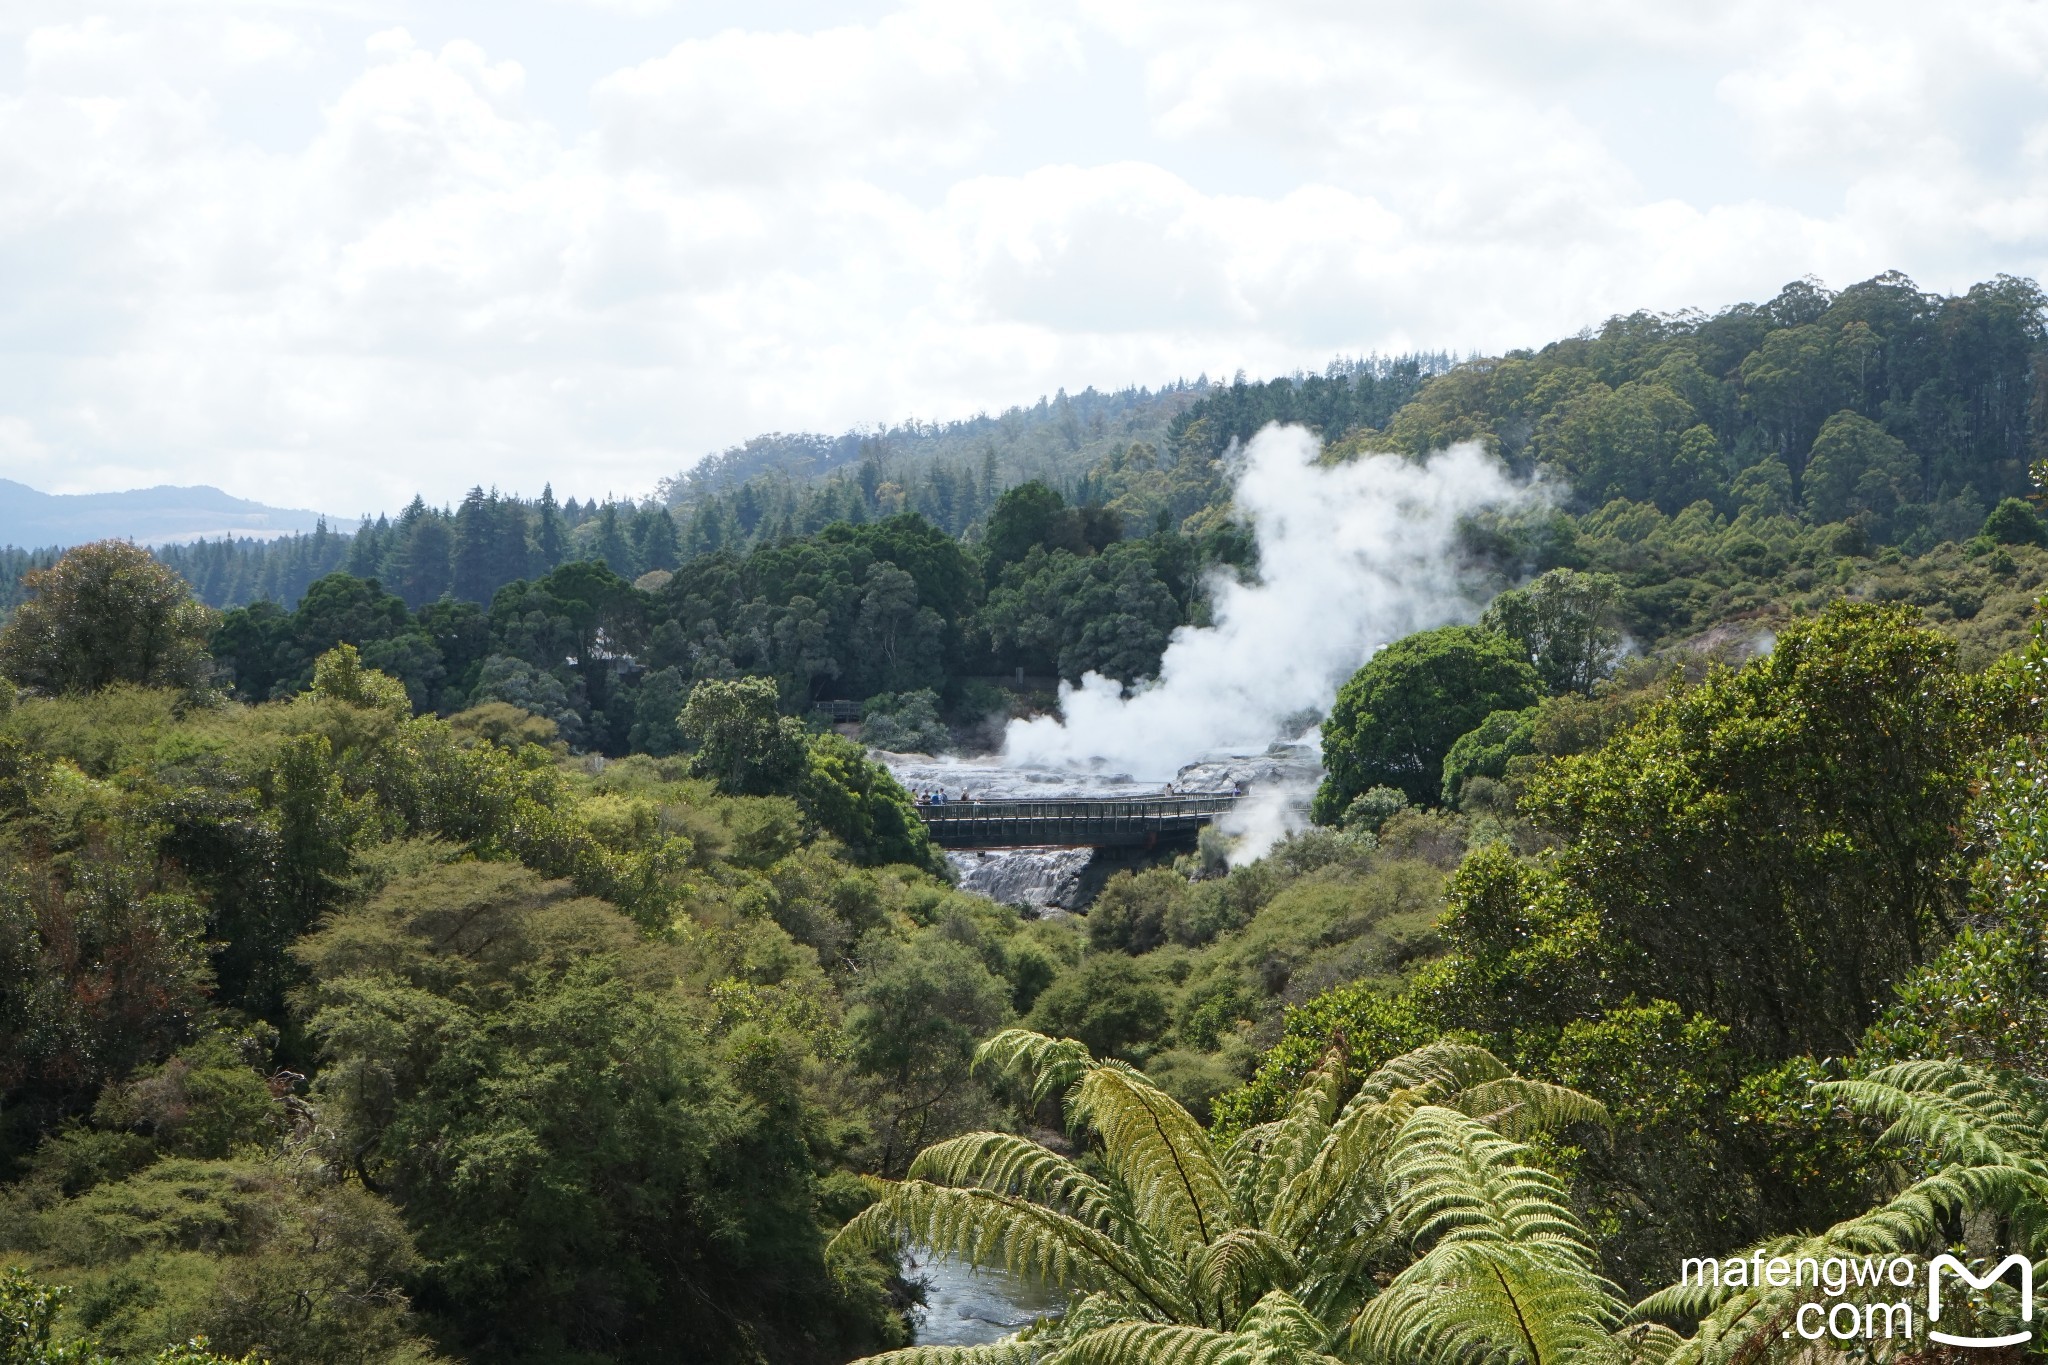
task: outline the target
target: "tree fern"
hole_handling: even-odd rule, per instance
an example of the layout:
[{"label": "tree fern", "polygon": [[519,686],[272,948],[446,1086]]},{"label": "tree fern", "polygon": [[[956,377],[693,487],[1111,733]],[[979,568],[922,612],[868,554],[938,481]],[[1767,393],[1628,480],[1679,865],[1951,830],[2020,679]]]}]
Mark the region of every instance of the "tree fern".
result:
[{"label": "tree fern", "polygon": [[1112,1325],[1080,1335],[1069,1346],[1048,1358],[1047,1365],[1341,1365],[1337,1359],[1318,1350],[1325,1334],[1322,1324],[1284,1291],[1274,1291],[1260,1298],[1229,1332],[1182,1325],[1133,1322]]},{"label": "tree fern", "polygon": [[2048,1180],[2048,1088],[2030,1078],[1953,1061],[1913,1061],[1886,1067],[1866,1079],[1823,1083],[1814,1087],[1818,1092],[1841,1099],[1860,1111],[1891,1121],[1886,1141],[1921,1144],[1950,1162],[1965,1165],[2008,1166]]},{"label": "tree fern", "polygon": [[1389,1173],[1399,1192],[1396,1213],[1416,1241],[1479,1241],[1542,1246],[1589,1266],[1595,1255],[1577,1219],[1569,1212],[1563,1187],[1555,1178],[1520,1161],[1526,1150],[1456,1110],[1431,1106],[1416,1110],[1397,1138]]},{"label": "tree fern", "polygon": [[[1936,1168],[1872,1210],[1812,1236],[1777,1238],[1745,1251],[1743,1258],[1827,1261],[1830,1257],[1880,1257],[1941,1251],[1961,1216],[1972,1210],[1992,1209],[2005,1214],[2022,1250],[2039,1257],[2048,1233],[2048,1097],[2033,1079],[1951,1061],[1915,1061],[1887,1067],[1861,1080],[1822,1083],[1814,1089],[1891,1124],[1883,1140],[1916,1149],[1922,1165]],[[1670,1351],[1672,1365],[1703,1365],[1745,1358],[1780,1334],[1811,1290],[1810,1285],[1723,1287],[1718,1282],[1672,1285],[1640,1302],[1631,1315],[1640,1320],[1698,1319],[1694,1335]],[[1845,1301],[1860,1302],[1866,1297],[1851,1287]]]},{"label": "tree fern", "polygon": [[1618,1307],[1602,1283],[1577,1262],[1525,1246],[1454,1240],[1442,1243],[1406,1270],[1360,1314],[1353,1336],[1368,1358],[1407,1361],[1469,1362],[1478,1365],[1593,1365],[1628,1358],[1627,1342],[1613,1333]]},{"label": "tree fern", "polygon": [[[1384,1310],[1391,1341],[1416,1327],[1394,1309],[1431,1291],[1463,1305],[1456,1323],[1411,1339],[1429,1352],[1465,1352],[1486,1313],[1525,1314],[1526,1342],[1493,1357],[1542,1365],[1557,1343],[1598,1337],[1610,1354],[1623,1350],[1605,1331],[1617,1308],[1553,1182],[1521,1161],[1522,1149],[1503,1135],[1605,1115],[1583,1095],[1518,1079],[1482,1048],[1440,1043],[1395,1059],[1354,1084],[1342,1049],[1332,1049],[1279,1120],[1248,1131],[1222,1153],[1188,1112],[1127,1063],[1092,1058],[1078,1042],[1007,1029],[977,1050],[977,1066],[1006,1075],[1037,1103],[1061,1094],[1071,1126],[1090,1140],[1095,1156],[1085,1164],[1013,1135],[979,1132],[936,1145],[917,1157],[910,1174],[841,1230],[834,1248],[886,1249],[910,1241],[946,1255],[1058,1283],[1077,1295],[1066,1312],[1005,1343],[1020,1356],[889,1354],[890,1365],[1025,1359],[1044,1365],[1283,1365],[1323,1361],[1354,1343],[1351,1328],[1382,1282],[1390,1278],[1406,1297]],[[1524,1255],[1485,1279],[1480,1258],[1450,1248],[1479,1244]]]},{"label": "tree fern", "polygon": [[938,1345],[909,1347],[865,1358],[863,1365],[1037,1365],[1046,1360],[1046,1347],[1013,1337],[994,1343],[975,1345]]},{"label": "tree fern", "polygon": [[1566,1206],[1564,1191],[1555,1179],[1525,1163],[1526,1150],[1457,1110],[1423,1105],[1410,1116],[1394,1144],[1388,1172],[1398,1223],[1422,1254],[1357,1313],[1350,1340],[1370,1358],[1539,1365],[1576,1361],[1597,1362],[1632,1359],[1647,1337],[1621,1338],[1613,1332],[1622,1310],[1617,1289],[1600,1275],[1588,1238]]}]

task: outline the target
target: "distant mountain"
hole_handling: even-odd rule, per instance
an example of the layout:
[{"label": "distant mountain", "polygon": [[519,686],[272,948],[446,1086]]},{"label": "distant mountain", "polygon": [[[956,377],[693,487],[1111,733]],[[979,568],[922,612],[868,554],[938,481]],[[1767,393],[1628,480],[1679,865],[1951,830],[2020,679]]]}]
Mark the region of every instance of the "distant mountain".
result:
[{"label": "distant mountain", "polygon": [[[122,538],[151,546],[228,536],[264,539],[314,530],[322,515],[313,511],[277,508],[232,496],[212,486],[163,486],[119,492],[65,495],[45,493],[17,482],[0,478],[0,544],[28,548],[63,547],[101,539]],[[327,518],[330,530],[353,531],[355,519]]]}]

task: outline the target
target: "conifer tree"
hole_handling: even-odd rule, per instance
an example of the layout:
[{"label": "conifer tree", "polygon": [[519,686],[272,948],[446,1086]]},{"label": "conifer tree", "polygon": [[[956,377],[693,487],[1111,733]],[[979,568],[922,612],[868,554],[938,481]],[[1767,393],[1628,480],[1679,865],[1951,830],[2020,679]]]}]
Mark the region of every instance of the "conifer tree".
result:
[{"label": "conifer tree", "polygon": [[536,574],[544,574],[559,566],[567,552],[566,528],[550,484],[544,485],[538,508],[538,522],[536,530],[536,550],[538,562],[535,568]]}]

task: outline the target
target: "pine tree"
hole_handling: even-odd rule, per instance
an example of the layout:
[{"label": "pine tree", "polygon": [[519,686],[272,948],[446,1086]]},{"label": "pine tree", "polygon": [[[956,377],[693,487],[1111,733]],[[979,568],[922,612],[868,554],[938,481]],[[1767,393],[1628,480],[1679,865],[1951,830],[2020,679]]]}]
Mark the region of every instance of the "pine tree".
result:
[{"label": "pine tree", "polygon": [[537,561],[536,574],[546,574],[561,564],[567,552],[567,529],[549,483],[544,486],[538,509],[537,543],[536,548]]},{"label": "pine tree", "polygon": [[426,509],[416,497],[417,516],[409,507],[406,519],[412,523],[401,550],[398,575],[399,594],[409,605],[416,608],[438,599],[449,590],[451,583],[450,565],[452,538],[445,514]]},{"label": "pine tree", "polygon": [[373,523],[365,517],[352,540],[345,569],[354,577],[366,579],[376,577],[380,571],[389,534],[389,522],[381,513]]},{"label": "pine tree", "polygon": [[633,565],[631,547],[619,517],[616,503],[606,502],[599,513],[597,533],[593,545],[594,555],[622,577],[630,579],[636,576]]},{"label": "pine tree", "polygon": [[858,477],[863,498],[869,510],[876,507],[879,489],[885,478],[880,461],[871,451],[864,456],[861,464]]},{"label": "pine tree", "polygon": [[500,496],[494,487],[489,496],[494,530],[491,559],[491,595],[507,584],[529,576],[534,555],[529,539],[529,518],[526,505],[517,498]]},{"label": "pine tree", "polygon": [[494,586],[491,582],[494,533],[492,513],[494,509],[480,486],[473,486],[465,496],[455,516],[452,559],[452,591],[458,599],[486,603]]},{"label": "pine tree", "polygon": [[632,533],[635,571],[641,573],[657,569],[674,570],[679,564],[680,548],[674,520],[666,508],[656,503],[645,504],[634,516]]}]

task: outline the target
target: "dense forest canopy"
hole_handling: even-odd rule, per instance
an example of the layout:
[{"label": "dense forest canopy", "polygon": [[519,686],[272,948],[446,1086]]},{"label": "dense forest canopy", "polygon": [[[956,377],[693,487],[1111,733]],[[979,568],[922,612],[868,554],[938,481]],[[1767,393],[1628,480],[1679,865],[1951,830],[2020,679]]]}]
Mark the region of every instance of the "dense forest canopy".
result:
[{"label": "dense forest canopy", "polygon": [[[16,1362],[656,1361],[839,1362],[1415,1361],[1427,1365],[1928,1359],[1924,1337],[1810,1338],[1798,1313],[1815,1302],[1868,1323],[1925,1294],[1861,1282],[1830,1291],[1747,1275],[1680,1283],[1685,1258],[2048,1258],[2048,648],[2037,625],[2048,551],[2033,468],[2048,452],[2048,345],[2036,286],[2003,278],[1945,299],[1890,275],[1832,294],[1808,282],[1718,315],[1631,316],[1534,352],[1357,363],[1315,376],[1057,399],[1023,415],[838,442],[763,440],[638,505],[472,496],[339,535],[145,552],[117,541],[13,559],[0,688],[0,1359]],[[1085,670],[1142,682],[1177,628],[1205,623],[1219,576],[1258,574],[1257,546],[1230,510],[1236,449],[1269,421],[1310,424],[1335,462],[1480,442],[1568,497],[1464,526],[1456,553],[1490,604],[1476,623],[1416,633],[1362,662],[1327,716],[1315,823],[1251,859],[1219,833],[1111,876],[1082,916],[998,903],[959,889],[906,792],[868,749],[975,748]],[[1056,1310],[1018,1339],[973,1348],[914,1345],[906,1245],[1056,1281]],[[1990,1289],[1945,1308],[1943,1329],[1994,1336],[2024,1324],[2015,1295]]]}]

